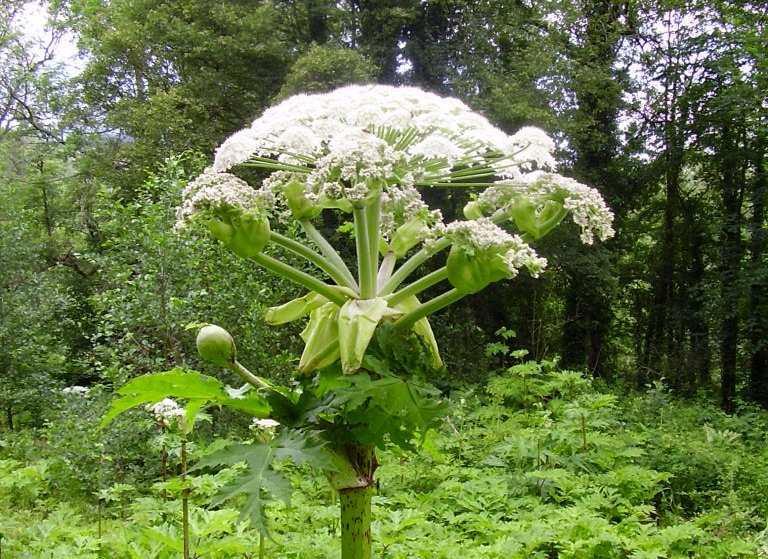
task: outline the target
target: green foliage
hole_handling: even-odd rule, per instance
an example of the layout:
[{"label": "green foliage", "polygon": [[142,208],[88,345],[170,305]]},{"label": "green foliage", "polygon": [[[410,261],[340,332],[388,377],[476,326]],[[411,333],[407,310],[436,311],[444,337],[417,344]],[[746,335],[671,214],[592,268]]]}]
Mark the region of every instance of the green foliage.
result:
[{"label": "green foliage", "polygon": [[[439,558],[518,559],[542,558],[615,559],[702,557],[728,559],[758,557],[763,545],[768,457],[759,434],[768,424],[764,412],[728,417],[709,405],[682,403],[666,395],[662,414],[658,395],[621,397],[596,391],[588,380],[544,364],[523,363],[493,378],[487,396],[470,391],[455,394],[449,415],[424,440],[422,452],[415,454],[390,446],[380,455],[380,488],[373,501],[375,554],[386,559]],[[221,559],[239,558],[258,547],[257,538],[266,516],[271,526],[266,555],[301,559],[337,557],[338,518],[334,498],[323,481],[309,475],[308,466],[327,471],[334,467],[328,445],[289,428],[267,442],[218,442],[192,451],[197,466],[185,485],[174,479],[154,484],[107,484],[102,491],[102,537],[98,538],[95,501],[62,502],[48,462],[1,461],[0,480],[6,507],[17,505],[0,519],[5,551],[16,557],[37,557],[44,549],[55,557],[96,558],[100,552],[114,558],[178,557],[180,541],[178,498],[185,487],[191,488],[191,529],[194,553]],[[367,378],[363,387],[370,396],[360,407],[376,401],[402,407],[407,392]],[[519,398],[522,367],[526,368],[530,398]],[[224,499],[246,507],[248,520],[220,503]],[[356,377],[338,373],[326,381],[347,382]],[[170,454],[178,443],[168,442]]]},{"label": "green foliage", "polygon": [[184,431],[191,432],[198,413],[206,406],[215,405],[230,407],[256,417],[265,417],[270,409],[265,399],[251,391],[243,396],[239,394],[235,397],[230,396],[223,383],[214,377],[208,376],[195,371],[177,368],[169,371],[141,376],[131,380],[116,391],[119,397],[115,398],[102,421],[102,425],[106,426],[122,413],[139,405],[156,403],[166,398],[177,398],[187,401]]},{"label": "green foliage", "polygon": [[376,72],[373,64],[358,51],[349,48],[326,45],[313,45],[293,63],[277,96],[280,100],[299,93],[323,93],[345,85],[372,82]]},{"label": "green foliage", "polygon": [[307,464],[321,470],[332,471],[333,465],[330,453],[323,449],[322,445],[308,443],[306,436],[293,431],[285,431],[277,438],[265,444],[233,444],[204,457],[195,465],[196,470],[213,466],[234,466],[245,462],[246,470],[221,491],[213,502],[214,505],[239,496],[245,496],[245,502],[241,507],[242,515],[250,518],[251,525],[263,533],[267,532],[264,507],[265,497],[282,500],[286,504],[290,503],[291,487],[290,482],[279,472],[272,467],[274,460],[289,459],[296,465]]}]

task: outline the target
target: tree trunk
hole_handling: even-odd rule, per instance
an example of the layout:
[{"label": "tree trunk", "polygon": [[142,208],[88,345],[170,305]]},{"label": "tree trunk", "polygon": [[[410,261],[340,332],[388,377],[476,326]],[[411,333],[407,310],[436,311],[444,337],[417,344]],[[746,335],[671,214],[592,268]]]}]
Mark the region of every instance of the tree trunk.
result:
[{"label": "tree trunk", "polygon": [[722,311],[721,334],[721,404],[724,411],[731,414],[734,410],[739,322],[738,305],[742,245],[741,240],[741,190],[737,182],[738,162],[737,144],[729,125],[724,125],[722,133],[722,149],[724,154],[721,164],[721,181],[723,208],[723,221],[721,229],[721,291]]},{"label": "tree trunk", "polygon": [[[711,383],[711,357],[709,324],[706,309],[704,302],[707,296],[704,281],[705,270],[703,250],[705,239],[705,233],[700,226],[694,226],[695,230],[691,233],[690,255],[691,261],[688,277],[689,293],[689,311],[686,315],[688,321],[689,353],[685,369],[688,373],[691,393],[698,387],[708,387]],[[696,217],[690,214],[691,223],[695,221]]]},{"label": "tree trunk", "polygon": [[757,145],[755,160],[755,175],[751,192],[752,206],[750,257],[751,255],[751,276],[749,313],[750,341],[751,351],[749,389],[751,399],[768,409],[768,345],[765,340],[768,335],[768,320],[765,315],[768,298],[768,287],[763,266],[766,238],[766,230],[764,225],[765,213],[765,197],[768,190],[768,180],[764,164],[764,145]]}]

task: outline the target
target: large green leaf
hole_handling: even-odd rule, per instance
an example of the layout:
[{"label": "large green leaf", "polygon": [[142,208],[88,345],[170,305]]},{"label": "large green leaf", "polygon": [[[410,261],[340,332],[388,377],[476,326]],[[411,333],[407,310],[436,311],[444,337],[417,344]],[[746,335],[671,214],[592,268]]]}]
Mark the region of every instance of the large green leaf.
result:
[{"label": "large green leaf", "polygon": [[[335,389],[334,403],[344,409],[347,417],[357,424],[353,429],[358,440],[368,443],[382,445],[384,434],[388,434],[394,443],[407,447],[415,432],[425,433],[445,411],[446,407],[437,390],[430,386],[407,381],[392,375],[385,375],[377,379],[372,379],[368,373],[362,372],[355,375],[343,377],[349,380],[347,387],[339,386]],[[370,363],[366,357],[366,367]]]},{"label": "large green leaf", "polygon": [[213,404],[235,408],[258,417],[266,417],[269,413],[270,408],[265,399],[253,391],[241,398],[232,398],[228,393],[223,383],[215,378],[195,371],[177,368],[168,371],[144,375],[131,380],[116,391],[119,396],[113,400],[109,409],[102,419],[101,426],[106,426],[118,416],[128,410],[143,404],[153,404],[167,398],[177,399],[186,401],[186,427],[188,431],[193,425],[198,412],[207,406]]},{"label": "large green leaf", "polygon": [[332,452],[300,431],[290,430],[284,432],[276,439],[266,444],[233,444],[202,458],[191,470],[198,470],[209,467],[245,464],[247,469],[231,483],[222,490],[214,500],[214,505],[244,494],[245,500],[241,512],[244,516],[249,517],[253,526],[266,534],[264,504],[268,498],[280,500],[289,505],[291,490],[290,483],[283,475],[273,469],[272,465],[275,460],[289,459],[298,464],[304,463],[328,471],[335,470]]}]

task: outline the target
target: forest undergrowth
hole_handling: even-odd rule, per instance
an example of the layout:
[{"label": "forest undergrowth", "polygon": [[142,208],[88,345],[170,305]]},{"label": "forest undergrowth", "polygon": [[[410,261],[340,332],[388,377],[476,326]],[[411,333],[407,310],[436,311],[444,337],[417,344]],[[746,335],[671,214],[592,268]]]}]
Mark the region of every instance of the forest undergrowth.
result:
[{"label": "forest undergrowth", "polygon": [[[675,400],[660,382],[642,396],[601,388],[578,373],[558,370],[552,363],[524,362],[490,378],[484,387],[451,391],[449,411],[439,431],[430,431],[418,442],[423,452],[411,453],[391,448],[380,453],[379,487],[373,503],[375,556],[388,559],[519,558],[701,558],[768,557],[768,451],[765,444],[768,415],[747,407],[731,417],[703,400]],[[0,532],[3,558],[57,558],[171,559],[181,554],[181,494],[184,486],[178,475],[179,439],[157,428],[148,412],[134,411],[106,432],[97,428],[109,395],[93,388],[87,395],[65,394],[42,428],[5,435],[0,450]],[[194,462],[231,441],[262,435],[216,411],[188,444],[193,470],[189,478],[192,497],[190,528],[193,558],[258,558],[260,536],[236,510],[217,505],[217,497],[240,468],[194,470]],[[289,503],[270,498],[267,510],[269,532],[264,539],[263,557],[302,559],[337,558],[338,519],[336,498],[323,480],[287,462],[280,469],[294,489]],[[287,497],[276,490],[271,497]]]}]

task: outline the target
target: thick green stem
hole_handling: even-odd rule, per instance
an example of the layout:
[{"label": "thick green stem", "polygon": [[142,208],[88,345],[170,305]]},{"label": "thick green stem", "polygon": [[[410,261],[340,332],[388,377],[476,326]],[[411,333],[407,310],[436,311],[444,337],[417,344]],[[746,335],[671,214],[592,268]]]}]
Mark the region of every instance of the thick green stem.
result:
[{"label": "thick green stem", "polygon": [[309,220],[301,220],[300,224],[308,238],[314,242],[328,261],[341,271],[346,281],[346,285],[356,291],[359,289],[356,281],[345,262],[336,250],[315,227]]},{"label": "thick green stem", "polygon": [[451,242],[446,238],[442,238],[428,248],[423,248],[413,255],[405,262],[395,272],[382,288],[380,292],[382,296],[390,294],[417,269],[420,265],[439,252],[450,246]]},{"label": "thick green stem", "polygon": [[341,511],[341,519],[342,559],[368,559],[372,558],[371,519],[371,505],[372,489],[368,487],[341,490],[339,494]]},{"label": "thick green stem", "polygon": [[375,275],[371,271],[373,266],[368,235],[367,217],[365,208],[355,208],[353,210],[355,226],[356,248],[358,264],[358,275],[360,287],[360,294],[362,299],[371,299],[375,297],[376,286],[375,285]]},{"label": "thick green stem", "polygon": [[381,199],[378,195],[365,209],[366,215],[366,225],[368,234],[368,238],[371,268],[369,272],[371,275],[371,281],[373,285],[374,296],[376,296],[377,288],[377,276],[379,261],[379,246],[380,230],[381,208]]},{"label": "thick green stem", "polygon": [[237,374],[248,383],[257,388],[265,388],[269,390],[274,390],[274,386],[264,379],[253,374],[244,366],[236,360],[228,366],[230,369]]},{"label": "thick green stem", "polygon": [[183,541],[183,559],[190,559],[189,517],[189,489],[186,485],[187,481],[187,459],[186,436],[183,436],[181,442],[181,476],[184,487],[182,491],[182,507]]},{"label": "thick green stem", "polygon": [[331,301],[339,305],[343,305],[347,299],[341,292],[312,276],[265,254],[261,253],[251,257],[255,262],[274,273],[298,284],[325,297]]},{"label": "thick green stem", "polygon": [[448,277],[448,272],[446,266],[436,270],[412,283],[394,294],[388,300],[390,305],[395,305],[400,302],[411,296],[416,295],[421,292],[444,280]]},{"label": "thick green stem", "polygon": [[339,492],[341,512],[342,559],[368,559],[372,558],[371,549],[371,500],[374,482],[374,475],[378,465],[373,447],[357,445],[348,445],[341,452],[343,462],[349,466],[351,475],[346,475],[343,479],[337,476],[331,476],[331,483]]},{"label": "thick green stem", "polygon": [[276,244],[304,258],[325,272],[338,284],[356,290],[357,286],[348,270],[349,278],[339,266],[328,258],[321,255],[304,245],[279,233],[271,232],[270,236],[270,240]]},{"label": "thick green stem", "polygon": [[464,297],[466,294],[454,288],[420,305],[405,315],[395,322],[395,327],[401,329],[406,329],[411,327],[414,323],[422,318],[450,305]]}]

